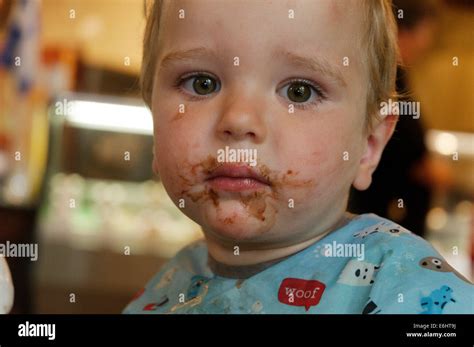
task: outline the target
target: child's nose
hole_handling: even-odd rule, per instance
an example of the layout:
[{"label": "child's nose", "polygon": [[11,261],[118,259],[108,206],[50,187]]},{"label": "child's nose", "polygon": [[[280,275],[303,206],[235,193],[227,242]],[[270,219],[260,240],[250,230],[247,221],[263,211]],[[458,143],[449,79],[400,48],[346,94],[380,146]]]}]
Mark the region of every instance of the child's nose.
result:
[{"label": "child's nose", "polygon": [[240,96],[241,97],[231,98],[233,100],[225,104],[217,127],[217,136],[224,141],[238,141],[249,140],[255,143],[262,143],[265,139],[267,132],[265,121],[263,116],[264,108],[261,102],[252,97]]}]

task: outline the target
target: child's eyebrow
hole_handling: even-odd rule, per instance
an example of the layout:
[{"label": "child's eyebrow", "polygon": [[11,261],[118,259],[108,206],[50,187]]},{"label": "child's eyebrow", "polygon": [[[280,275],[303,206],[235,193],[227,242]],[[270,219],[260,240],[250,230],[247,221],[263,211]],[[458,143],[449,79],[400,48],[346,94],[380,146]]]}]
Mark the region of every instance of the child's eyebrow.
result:
[{"label": "child's eyebrow", "polygon": [[346,83],[340,70],[335,66],[322,57],[305,57],[294,53],[289,51],[281,49],[277,51],[275,56],[279,57],[283,57],[285,61],[292,65],[297,66],[322,75],[328,76],[333,79],[341,85],[346,87]]},{"label": "child's eyebrow", "polygon": [[164,68],[176,62],[182,62],[195,60],[201,58],[207,58],[211,57],[212,58],[217,59],[218,57],[217,53],[213,50],[209,48],[205,47],[197,47],[192,49],[172,51],[166,54],[163,58],[160,63],[160,68]]},{"label": "child's eyebrow", "polygon": [[[346,83],[342,75],[341,71],[326,60],[320,57],[305,57],[286,50],[281,49],[276,51],[275,56],[282,57],[288,63],[294,66],[300,67],[318,74],[328,76],[333,79],[341,85],[346,87]],[[192,49],[171,51],[162,58],[160,62],[160,69],[164,68],[177,62],[183,62],[195,60],[202,58],[211,58],[218,60],[219,56],[215,51],[207,47],[197,47]]]}]

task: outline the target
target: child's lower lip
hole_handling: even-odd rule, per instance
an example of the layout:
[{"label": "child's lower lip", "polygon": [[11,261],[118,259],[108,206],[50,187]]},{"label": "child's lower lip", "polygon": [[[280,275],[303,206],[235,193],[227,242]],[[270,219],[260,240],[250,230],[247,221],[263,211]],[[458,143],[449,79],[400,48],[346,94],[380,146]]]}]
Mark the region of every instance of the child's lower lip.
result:
[{"label": "child's lower lip", "polygon": [[207,181],[211,188],[218,190],[234,192],[238,192],[242,191],[263,189],[268,186],[268,185],[261,182],[257,180],[252,178],[242,177],[228,177],[218,176],[220,177],[215,177]]}]

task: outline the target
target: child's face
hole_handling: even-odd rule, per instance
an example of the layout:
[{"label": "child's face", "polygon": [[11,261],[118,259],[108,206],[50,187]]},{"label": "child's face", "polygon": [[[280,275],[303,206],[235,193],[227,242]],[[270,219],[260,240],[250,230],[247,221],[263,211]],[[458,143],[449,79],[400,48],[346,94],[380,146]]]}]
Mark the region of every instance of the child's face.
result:
[{"label": "child's face", "polygon": [[[244,1],[180,0],[165,3],[161,25],[159,55],[152,99],[152,109],[155,127],[155,153],[154,168],[158,171],[168,192],[177,205],[184,198],[183,212],[202,226],[207,236],[229,244],[234,242],[267,245],[288,245],[300,242],[323,232],[337,222],[345,210],[349,190],[352,183],[363,189],[370,182],[371,166],[363,163],[370,154],[370,140],[364,129],[365,109],[368,73],[361,46],[362,14],[355,4],[344,1]],[[251,167],[267,184],[242,178],[226,178],[227,172],[215,180],[209,179],[222,163],[218,162],[218,152],[227,146],[232,149],[257,149],[257,166]],[[205,73],[203,78],[190,77],[183,82],[180,90],[175,85],[177,80],[189,73]],[[193,50],[177,59],[164,59],[170,52]],[[184,18],[179,19],[180,9],[184,9]],[[184,105],[184,113],[180,113],[180,104]],[[302,80],[309,84],[297,85]],[[229,167],[235,175],[235,167]]]}]

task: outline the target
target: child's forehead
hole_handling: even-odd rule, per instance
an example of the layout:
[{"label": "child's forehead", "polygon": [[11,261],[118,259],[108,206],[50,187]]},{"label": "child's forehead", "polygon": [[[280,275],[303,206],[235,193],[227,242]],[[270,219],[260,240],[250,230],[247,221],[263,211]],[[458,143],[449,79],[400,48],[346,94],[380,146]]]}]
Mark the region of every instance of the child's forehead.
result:
[{"label": "child's forehead", "polygon": [[[357,6],[352,0],[245,0],[166,0],[163,4],[162,12],[164,16],[163,20],[170,26],[179,25],[187,29],[192,25],[198,25],[201,29],[218,23],[219,27],[213,26],[214,31],[219,31],[226,27],[238,26],[239,29],[252,28],[257,27],[259,31],[266,31],[270,34],[282,34],[276,29],[280,27],[287,28],[296,28],[301,36],[301,28],[305,27],[308,32],[315,28],[336,29],[342,37],[344,32],[340,29],[355,24],[360,24],[362,18],[360,2]],[[199,29],[194,26],[194,30]]]},{"label": "child's forehead", "polygon": [[168,48],[184,42],[193,42],[197,45],[208,45],[212,44],[226,48],[241,48],[249,51],[253,48],[257,51],[275,51],[277,46],[298,47],[302,50],[318,50],[321,54],[339,49],[341,54],[346,50],[346,55],[351,55],[350,48],[360,50],[359,43],[362,31],[360,10],[352,6],[350,1],[328,0],[294,0],[290,1],[242,0],[223,1],[209,0],[174,0],[165,2],[162,14],[162,24],[160,28],[160,35],[163,40],[162,52]]},{"label": "child's forehead", "polygon": [[[233,61],[234,57],[240,57],[243,62],[252,61],[252,66],[243,64],[238,72],[244,72],[245,67],[269,71],[285,66],[289,68],[296,67],[319,76],[327,76],[329,82],[345,87],[351,82],[360,83],[360,74],[365,71],[360,47],[361,25],[360,15],[355,14],[355,8],[351,9],[349,1],[327,0],[266,1],[260,0],[247,1],[243,0],[222,1],[208,0],[175,0],[167,2],[163,10],[158,59],[158,71],[174,60],[178,63],[197,61]],[[344,66],[345,57],[351,61],[350,66]]]}]

